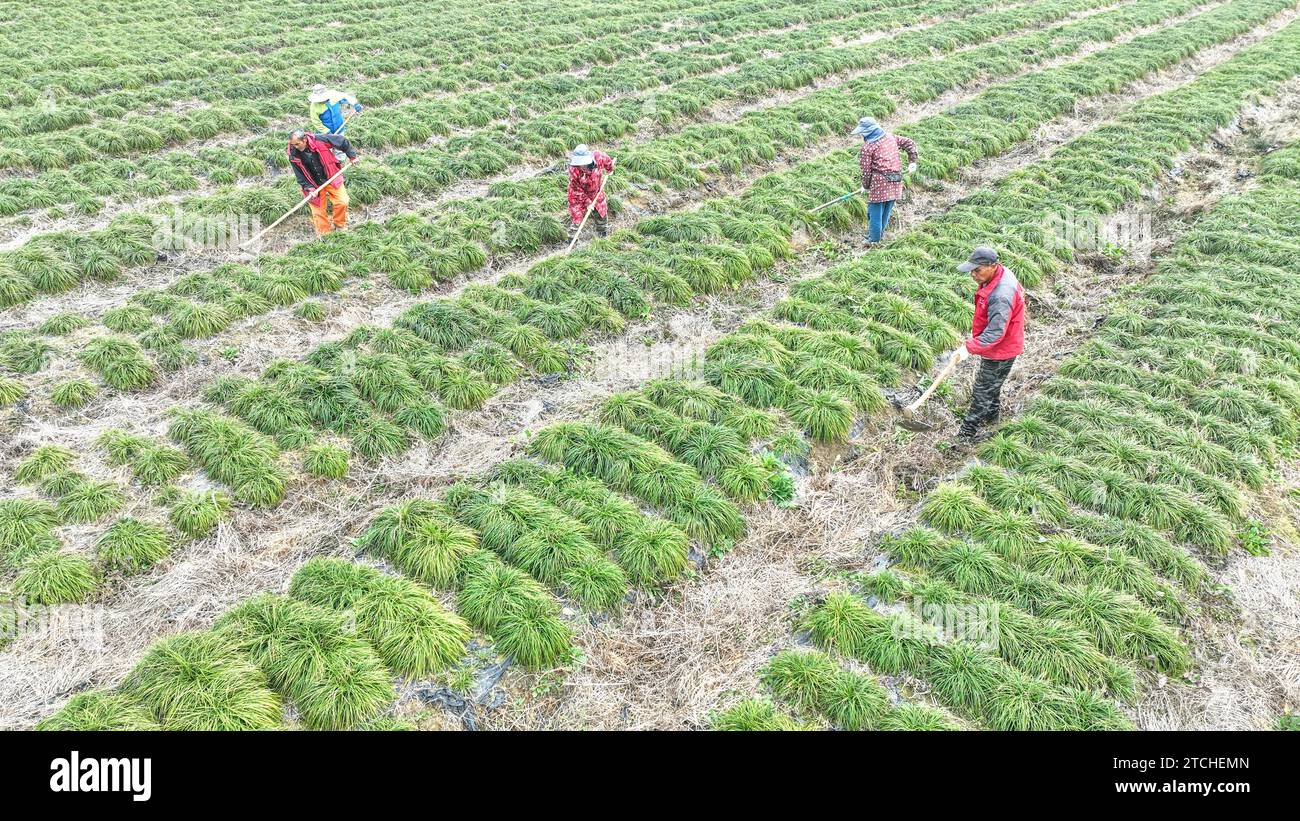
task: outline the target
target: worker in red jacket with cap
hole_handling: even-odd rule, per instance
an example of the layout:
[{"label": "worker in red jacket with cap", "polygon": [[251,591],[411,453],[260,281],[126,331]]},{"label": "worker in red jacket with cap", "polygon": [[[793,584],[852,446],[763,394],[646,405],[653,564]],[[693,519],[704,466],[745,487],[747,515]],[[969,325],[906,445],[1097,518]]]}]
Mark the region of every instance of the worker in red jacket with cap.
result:
[{"label": "worker in red jacket with cap", "polygon": [[959,271],[968,272],[978,285],[974,300],[974,313],[971,336],[953,354],[961,361],[973,354],[982,358],[972,391],[971,402],[961,424],[958,436],[961,440],[974,441],[980,426],[998,422],[1001,388],[1017,356],[1023,351],[1025,311],[1024,290],[1011,270],[1002,265],[995,250],[987,247],[976,247],[966,262],[957,266]]}]

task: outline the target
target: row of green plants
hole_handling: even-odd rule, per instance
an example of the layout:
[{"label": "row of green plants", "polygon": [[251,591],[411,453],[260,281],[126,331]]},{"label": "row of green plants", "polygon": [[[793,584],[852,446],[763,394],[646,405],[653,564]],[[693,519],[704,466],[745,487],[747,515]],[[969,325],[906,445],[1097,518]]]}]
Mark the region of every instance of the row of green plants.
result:
[{"label": "row of green plants", "polygon": [[297,726],[315,730],[392,729],[401,724],[389,714],[396,697],[393,680],[425,679],[456,664],[466,653],[471,630],[465,621],[446,609],[426,588],[404,577],[388,575],[371,566],[338,559],[319,558],[309,561],[292,577],[287,595],[266,593],[247,600],[220,616],[210,630],[176,634],[153,642],[120,686],[78,694],[59,710],[36,725],[41,730],[250,730]]},{"label": "row of green plants", "polygon": [[1008,601],[979,586],[966,584],[967,578],[950,571],[956,566],[942,561],[932,562],[937,571],[928,573],[920,569],[930,557],[941,555],[940,540],[933,533],[917,530],[887,540],[886,548],[897,561],[888,569],[869,574],[854,574],[850,580],[854,588],[884,605],[901,604],[923,614],[935,606],[965,608],[968,612],[987,614],[987,633],[988,648],[1010,665],[1059,685],[1108,693],[1121,699],[1132,699],[1139,691],[1131,654],[1114,651],[1114,641],[1103,645],[1085,620],[1075,619],[1065,607],[1038,609],[1030,599]]},{"label": "row of green plants", "polygon": [[936,731],[961,729],[959,722],[944,711],[926,704],[893,700],[888,689],[871,675],[846,667],[820,651],[789,649],[776,654],[761,672],[762,682],[775,701],[789,709],[789,713],[780,709],[768,698],[747,698],[711,715],[708,722],[713,729],[725,731],[762,732],[817,729],[826,726],[843,731]]},{"label": "row of green plants", "polygon": [[[1172,675],[1184,673],[1190,666],[1190,657],[1176,630],[1127,590],[1127,574],[1150,574],[1140,562],[1119,560],[1113,574],[1069,572],[1066,562],[1074,556],[1047,548],[1018,554],[1006,550],[995,534],[990,539],[972,534],[964,541],[946,537],[934,529],[917,529],[885,541],[884,549],[900,566],[923,569],[962,592],[989,598],[1066,624],[1090,637],[1095,647],[1110,656]],[[1107,673],[1107,685],[1119,696],[1131,695],[1122,684],[1122,678]],[[1072,653],[1092,649],[1076,640],[1069,649]],[[1096,547],[1077,540],[1084,550],[1099,551]]]},{"label": "row of green plants", "polygon": [[597,415],[602,424],[619,427],[659,445],[718,485],[727,496],[738,502],[755,502],[766,499],[786,504],[793,498],[793,484],[778,459],[770,454],[762,458],[751,455],[749,444],[751,440],[776,437],[783,420],[780,415],[769,411],[736,406],[733,399],[722,391],[682,379],[658,379],[648,383],[645,389],[618,393],[605,400]]},{"label": "row of green plants", "polygon": [[[375,192],[400,193],[415,179],[420,190],[437,191],[459,178],[492,175],[531,156],[555,157],[582,140],[610,139],[628,132],[645,113],[646,100],[605,102],[569,113],[549,114],[563,107],[627,91],[625,77],[648,77],[649,65],[631,65],[625,75],[598,71],[584,76],[522,81],[515,86],[375,108],[359,122],[352,137],[366,150],[423,143],[435,134],[451,134],[453,129],[472,129],[440,145],[396,155],[385,165],[354,174],[363,202]],[[31,165],[47,172],[37,177],[15,177],[0,183],[0,213],[13,213],[57,203],[73,203],[82,212],[98,212],[104,196],[152,196],[197,188],[202,177],[219,186],[262,173],[268,164],[286,167],[282,138],[271,134],[241,145],[183,148],[136,164],[113,159],[113,154],[153,152],[177,136],[138,126],[122,126],[125,136],[93,126],[84,130],[95,146],[67,132],[17,140],[13,147],[0,151],[0,163]],[[785,35],[769,35],[720,57],[709,52],[697,57],[678,51],[647,59],[670,64],[660,73],[667,88],[684,87],[679,95],[656,89],[653,101],[661,119],[692,114],[717,97],[743,89],[750,93],[810,82],[815,76],[859,64],[866,53],[861,49],[826,49],[778,58],[760,56],[783,48]],[[190,115],[200,138],[241,122],[237,112],[219,117],[206,108]],[[242,212],[239,191],[202,198],[204,205]],[[789,49],[816,48],[825,38],[799,33]],[[754,66],[696,81],[690,78],[751,61]],[[915,18],[916,8],[888,11],[889,20]],[[974,10],[978,4],[950,0],[947,4]],[[849,33],[862,26],[842,22],[837,29]],[[1098,5],[1101,0],[1072,0],[1072,4]],[[510,124],[477,132],[497,120]],[[869,19],[887,14],[879,9]],[[809,54],[826,54],[815,60]]]},{"label": "row of green plants", "polygon": [[0,309],[22,304],[40,295],[62,293],[84,283],[117,281],[126,270],[154,263],[159,258],[155,243],[155,225],[153,219],[141,214],[130,214],[116,219],[105,229],[83,233],[69,231],[46,234],[14,250],[0,255]]},{"label": "row of green plants", "polygon": [[287,491],[291,476],[281,457],[281,451],[272,440],[237,420],[208,409],[175,407],[169,411],[168,436],[184,449],[193,463],[200,467],[208,477],[230,488],[234,498],[250,506],[267,508],[279,505]]},{"label": "row of green plants", "polygon": [[844,592],[831,593],[808,614],[805,625],[815,643],[831,652],[866,663],[872,671],[884,675],[906,674],[926,680],[934,697],[961,716],[986,727],[999,730],[1112,730],[1129,728],[1130,723],[1113,701],[1093,690],[1061,685],[1012,665],[977,644],[962,640],[946,641],[935,627],[905,610],[885,614],[870,606],[862,596]]},{"label": "row of green plants", "polygon": [[458,610],[474,627],[491,637],[495,649],[529,669],[552,668],[574,653],[572,630],[560,614],[560,605],[548,587],[584,609],[597,612],[618,610],[633,584],[653,589],[673,581],[687,569],[688,535],[677,525],[646,513],[599,482],[527,459],[515,459],[478,478],[448,486],[439,500],[413,499],[388,507],[375,516],[356,544],[360,551],[387,562],[407,576],[433,588],[455,594]]},{"label": "row of green plants", "polygon": [[715,549],[723,548],[741,537],[745,531],[745,522],[739,507],[705,480],[696,469],[677,460],[664,449],[621,428],[583,422],[561,422],[542,428],[529,442],[530,453],[581,475],[590,476],[661,511],[666,518],[679,524],[694,538]]},{"label": "row of green plants", "polygon": [[46,340],[39,335],[26,330],[13,330],[0,333],[0,369],[15,374],[30,374],[35,373],[45,367],[54,349]]}]

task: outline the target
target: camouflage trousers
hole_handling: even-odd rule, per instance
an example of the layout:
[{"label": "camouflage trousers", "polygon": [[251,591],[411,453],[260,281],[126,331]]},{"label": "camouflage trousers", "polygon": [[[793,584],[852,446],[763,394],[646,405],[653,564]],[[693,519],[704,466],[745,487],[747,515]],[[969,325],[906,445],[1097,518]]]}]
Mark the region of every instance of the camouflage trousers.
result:
[{"label": "camouflage trousers", "polygon": [[999,418],[1000,400],[1000,391],[1015,360],[1015,356],[1010,359],[996,360],[981,357],[980,366],[972,389],[971,402],[961,424],[960,434],[965,435],[973,435],[980,426],[996,422]]}]

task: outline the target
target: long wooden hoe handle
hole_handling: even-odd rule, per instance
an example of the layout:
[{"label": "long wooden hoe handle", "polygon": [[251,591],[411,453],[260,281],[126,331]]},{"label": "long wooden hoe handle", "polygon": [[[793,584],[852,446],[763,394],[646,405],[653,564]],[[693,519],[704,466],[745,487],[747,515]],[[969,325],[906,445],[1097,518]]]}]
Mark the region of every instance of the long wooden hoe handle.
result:
[{"label": "long wooden hoe handle", "polygon": [[575,233],[565,253],[568,253],[572,251],[580,235],[582,230],[595,207],[609,178],[613,174],[612,170],[603,177],[597,194],[587,208],[586,212]]},{"label": "long wooden hoe handle", "polygon": [[953,355],[945,366],[931,384],[916,401],[909,405],[904,409],[904,413],[909,415],[915,412],[932,394],[938,387],[952,372],[960,361],[958,355]]},{"label": "long wooden hoe handle", "polygon": [[344,116],[343,121],[338,127],[337,129],[331,131],[330,134],[337,134],[341,132],[344,127],[356,117],[360,115],[361,112],[353,108],[349,113]]},{"label": "long wooden hoe handle", "polygon": [[820,205],[811,210],[809,213],[815,213],[830,206],[849,199],[858,194],[863,193],[864,189],[860,188],[858,190],[848,193]]},{"label": "long wooden hoe handle", "polygon": [[343,166],[324,183],[316,188],[313,193],[306,196],[270,225],[239,246],[241,249],[252,244],[277,226],[307,203],[322,189],[328,186],[348,168],[357,162],[353,160]]}]

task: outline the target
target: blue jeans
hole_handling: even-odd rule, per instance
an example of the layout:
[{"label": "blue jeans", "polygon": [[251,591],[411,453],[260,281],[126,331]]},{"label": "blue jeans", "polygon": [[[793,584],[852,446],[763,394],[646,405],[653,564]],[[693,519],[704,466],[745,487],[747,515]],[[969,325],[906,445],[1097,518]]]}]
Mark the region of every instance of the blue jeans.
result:
[{"label": "blue jeans", "polygon": [[894,202],[895,201],[871,202],[868,209],[869,225],[868,242],[880,242],[888,224]]}]

